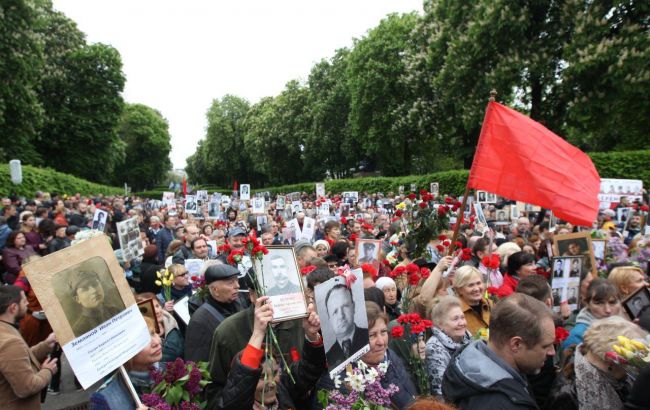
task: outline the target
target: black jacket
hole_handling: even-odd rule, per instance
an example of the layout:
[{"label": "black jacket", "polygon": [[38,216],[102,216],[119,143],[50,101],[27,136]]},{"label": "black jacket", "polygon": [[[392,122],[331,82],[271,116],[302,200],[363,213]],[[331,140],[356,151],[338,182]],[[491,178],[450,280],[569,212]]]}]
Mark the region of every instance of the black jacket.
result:
[{"label": "black jacket", "polygon": [[[211,299],[202,304],[191,317],[189,324],[187,326],[185,336],[185,359],[197,362],[201,361],[208,362],[210,357],[210,349],[214,332],[224,319],[243,309],[237,300],[231,306],[227,308],[213,300],[210,295],[206,297]],[[211,308],[216,310],[218,314],[214,315]]]},{"label": "black jacket", "polygon": [[158,280],[156,273],[164,267],[160,265],[154,259],[144,258],[140,266],[140,276],[139,291],[140,293],[149,292],[157,294],[161,291],[161,287],[155,284],[155,281]]},{"label": "black jacket", "polygon": [[442,386],[443,395],[447,401],[453,403],[463,410],[486,409],[513,410],[539,409],[530,392],[526,379],[494,354],[484,342],[479,340],[471,343],[452,359],[443,377]]},{"label": "black jacket", "polygon": [[[299,361],[292,363],[290,367],[295,384],[285,371],[281,376],[280,383],[277,387],[277,396],[280,409],[304,409],[309,408],[316,383],[325,368],[325,354],[322,346],[315,347],[305,341],[303,348],[303,354]],[[234,359],[224,387],[216,399],[212,401],[208,408],[214,410],[229,410],[252,409],[254,401],[256,387],[261,375],[261,367],[253,369],[241,364],[241,354],[238,354]]]}]

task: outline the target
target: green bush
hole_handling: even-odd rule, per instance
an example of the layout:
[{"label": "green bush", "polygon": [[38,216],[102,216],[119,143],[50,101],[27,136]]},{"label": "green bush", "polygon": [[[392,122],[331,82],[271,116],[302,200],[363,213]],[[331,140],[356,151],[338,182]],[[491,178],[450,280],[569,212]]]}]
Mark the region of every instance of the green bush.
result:
[{"label": "green bush", "polygon": [[639,179],[642,180],[646,189],[650,186],[650,170],[647,169],[650,162],[650,150],[640,150],[638,151],[600,152],[589,154],[597,169],[601,178]]},{"label": "green bush", "polygon": [[78,193],[85,195],[98,194],[112,195],[119,194],[124,194],[124,190],[118,187],[114,187],[93,183],[86,180],[48,168],[39,168],[27,165],[22,165],[23,181],[20,185],[14,185],[11,181],[8,163],[0,165],[0,195],[5,196],[13,194],[30,198],[34,197],[36,191],[51,192],[72,195]]}]

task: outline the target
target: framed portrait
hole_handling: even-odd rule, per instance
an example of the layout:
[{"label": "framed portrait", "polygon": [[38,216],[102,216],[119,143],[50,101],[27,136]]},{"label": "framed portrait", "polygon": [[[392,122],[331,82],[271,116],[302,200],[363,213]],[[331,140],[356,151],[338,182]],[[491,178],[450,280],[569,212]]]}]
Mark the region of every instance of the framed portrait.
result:
[{"label": "framed portrait", "polygon": [[514,205],[509,205],[510,211],[510,219],[513,221],[515,221],[520,217],[520,213],[518,208]]},{"label": "framed portrait", "polygon": [[506,225],[510,223],[510,210],[509,206],[505,206],[504,208],[500,209],[496,209],[495,214],[496,224],[499,225]]},{"label": "framed portrait", "polygon": [[108,222],[108,216],[109,216],[108,212],[100,209],[96,209],[94,214],[93,217],[92,225],[92,229],[102,231],[100,232],[105,232],[105,229]]},{"label": "framed portrait", "polygon": [[325,195],[325,184],[323,183],[316,183],[316,196],[319,197],[324,197]]},{"label": "framed portrait", "polygon": [[557,235],[554,237],[553,250],[553,256],[583,256],[583,271],[590,271],[597,278],[597,265],[595,260],[593,248],[589,232],[580,232],[563,235]]},{"label": "framed portrait", "polygon": [[480,190],[476,192],[476,202],[481,203],[485,203],[487,200],[487,191],[480,191]]},{"label": "framed portrait", "polygon": [[278,210],[282,210],[285,209],[286,203],[286,197],[282,195],[278,195],[276,199],[276,207]]},{"label": "framed portrait", "polygon": [[399,195],[403,195],[404,193],[405,188],[404,185],[399,185],[398,187],[398,191]]},{"label": "framed portrait", "polygon": [[274,312],[273,322],[279,322],[308,316],[306,299],[304,294],[303,283],[295,254],[294,248],[289,246],[272,246],[267,248],[269,252],[260,262],[257,258],[253,261],[257,274],[261,276],[257,278],[259,283],[265,290],[266,296],[268,296],[273,304]]},{"label": "framed portrait", "polygon": [[264,214],[265,212],[265,203],[264,198],[260,196],[261,197],[257,197],[253,198],[252,203],[252,213],[255,214]]},{"label": "framed portrait", "polygon": [[430,192],[436,199],[439,195],[439,183],[437,182],[433,182],[431,183],[430,184]]},{"label": "framed portrait", "polygon": [[212,219],[218,219],[220,212],[220,203],[218,202],[210,202],[208,205],[208,217]]},{"label": "framed portrait", "polygon": [[617,222],[620,223],[626,223],[630,216],[633,212],[633,208],[626,207],[628,208],[619,208],[616,210],[617,214]]},{"label": "framed portrait", "polygon": [[267,215],[257,215],[256,218],[256,222],[257,230],[260,231],[268,224],[268,220]]},{"label": "framed portrait", "polygon": [[302,202],[300,201],[292,201],[291,208],[293,213],[297,213],[302,211],[303,209]]},{"label": "framed portrait", "polygon": [[144,254],[144,248],[140,236],[140,231],[136,216],[127,220],[116,223],[119,242],[123,253],[123,258],[126,262]]},{"label": "framed portrait", "polygon": [[381,245],[381,241],[372,239],[358,239],[356,242],[356,248],[357,260],[359,265],[364,264],[370,264],[374,266],[379,271]]},{"label": "framed portrait", "polygon": [[348,286],[345,277],[337,276],[315,287],[315,300],[321,323],[321,329],[330,377],[334,378],[336,374],[344,370],[347,364],[356,361],[364,354],[369,351],[369,344],[368,327],[363,289],[363,275],[361,269],[356,269],[349,274],[355,275],[357,279]]},{"label": "framed portrait", "polygon": [[602,261],[605,260],[606,248],[606,240],[604,239],[596,239],[592,238],[591,241],[594,255],[594,259]]},{"label": "framed portrait", "polygon": [[413,183],[411,183],[410,186],[410,191],[413,192],[417,192],[417,184]]},{"label": "framed portrait", "polygon": [[345,217],[349,216],[350,212],[350,204],[341,202],[340,205],[340,215],[341,217]]},{"label": "framed portrait", "polygon": [[137,302],[138,308],[143,317],[148,317],[154,324],[156,333],[160,334],[160,327],[157,320],[156,316],[154,303],[152,299],[148,299],[140,302]]},{"label": "framed portrait", "polygon": [[553,307],[554,311],[559,312],[561,303],[565,301],[569,304],[569,308],[573,310],[577,309],[579,305],[579,290],[583,268],[583,256],[563,256],[552,258],[551,287],[553,291]]},{"label": "framed portrait", "polygon": [[241,184],[240,186],[240,190],[239,195],[240,193],[240,198],[243,202],[245,200],[250,200],[250,184]]},{"label": "framed portrait", "polygon": [[292,227],[286,227],[282,228],[282,240],[283,244],[288,245],[293,245],[296,241],[296,232],[294,228]]},{"label": "framed portrait", "polygon": [[482,224],[484,226],[482,227],[487,227],[487,220],[483,211],[482,205],[480,202],[476,202],[473,204],[477,219],[477,222]]},{"label": "framed portrait", "polygon": [[186,202],[185,203],[185,209],[186,213],[191,214],[196,214],[198,211],[198,205],[196,196],[192,195],[187,195],[185,198]]},{"label": "framed portrait", "polygon": [[35,292],[75,374],[84,388],[88,388],[97,381],[126,362],[150,342],[150,333],[107,237],[101,234],[29,263],[23,266],[30,284]]},{"label": "framed portrait", "polygon": [[631,319],[633,320],[639,317],[646,309],[650,308],[650,292],[647,287],[644,286],[636,292],[631,295],[625,299],[622,303],[625,310]]}]

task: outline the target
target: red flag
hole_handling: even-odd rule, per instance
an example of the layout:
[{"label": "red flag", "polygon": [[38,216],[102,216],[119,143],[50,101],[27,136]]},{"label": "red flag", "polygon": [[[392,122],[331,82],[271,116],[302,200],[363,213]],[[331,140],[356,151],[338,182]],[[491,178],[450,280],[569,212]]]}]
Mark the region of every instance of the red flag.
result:
[{"label": "red flag", "polygon": [[186,196],[187,194],[187,183],[185,175],[182,180],[182,188],[183,196]]},{"label": "red flag", "polygon": [[553,210],[555,216],[577,225],[591,226],[597,216],[599,205],[598,196],[600,185],[600,177],[590,158],[584,153],[527,116],[495,102],[489,102],[469,177],[468,186],[475,189],[485,190],[512,199],[540,206]]}]

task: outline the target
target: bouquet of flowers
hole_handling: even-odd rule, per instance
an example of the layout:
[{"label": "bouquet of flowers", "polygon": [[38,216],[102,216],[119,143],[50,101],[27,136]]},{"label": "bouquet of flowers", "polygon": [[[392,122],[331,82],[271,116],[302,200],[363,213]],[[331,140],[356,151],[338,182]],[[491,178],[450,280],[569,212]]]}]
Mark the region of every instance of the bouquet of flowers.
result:
[{"label": "bouquet of flowers", "polygon": [[431,255],[429,255],[428,246],[431,239],[437,237],[443,230],[448,229],[449,223],[449,213],[458,211],[461,204],[449,197],[445,198],[445,204],[433,205],[434,196],[425,190],[420,190],[420,202],[416,202],[417,195],[414,193],[409,194],[408,198],[410,201],[403,206],[403,212],[408,221],[408,233],[406,237],[406,241],[415,245],[415,257],[423,257],[430,259]]},{"label": "bouquet of flowers", "polygon": [[430,275],[430,270],[425,267],[420,268],[419,266],[413,263],[409,263],[407,266],[398,266],[388,275],[392,278],[396,280],[396,282],[406,282],[402,292],[401,306],[400,307],[403,312],[409,312],[413,291],[419,284],[422,279],[427,279]]},{"label": "bouquet of flowers", "polygon": [[141,398],[144,405],[157,410],[200,410],[206,407],[206,403],[201,394],[204,389],[210,382],[210,376],[206,362],[195,363],[190,361],[185,362],[178,357],[175,362],[171,362],[163,372],[155,369],[151,371],[151,376],[154,381],[154,387],[150,394],[144,394]]},{"label": "bouquet of flowers", "polygon": [[[75,237],[73,241],[72,239],[71,245],[73,245],[77,244],[94,237],[105,235],[103,231],[96,230],[90,229],[86,229],[80,231],[75,234]],[[110,242],[110,237],[106,236],[109,240]]]},{"label": "bouquet of flowers", "polygon": [[169,271],[169,270],[165,268],[157,272],[156,275],[158,279],[154,282],[157,286],[161,286],[163,295],[166,301],[172,300],[171,293],[171,289],[173,278],[173,273]]},{"label": "bouquet of flowers", "polygon": [[486,342],[489,341],[489,328],[479,328],[473,338],[475,340],[482,340]]},{"label": "bouquet of flowers", "polygon": [[618,342],[619,343],[612,345],[613,351],[607,352],[605,358],[612,363],[617,364],[623,367],[631,378],[635,379],[641,369],[650,364],[650,335],[644,340],[638,340],[630,339],[624,336],[617,336]]},{"label": "bouquet of flowers", "polygon": [[[336,389],[331,391],[323,390],[319,391],[317,395],[319,402],[325,410],[362,410],[388,410],[391,404],[390,397],[399,391],[398,387],[392,384],[385,388],[381,385],[381,379],[386,373],[389,366],[389,362],[380,363],[377,367],[370,367],[361,361],[357,361],[355,366],[348,365],[346,369],[345,377],[342,381],[339,375],[335,377],[334,382]],[[344,394],[338,390],[343,384],[350,391],[349,394]]]},{"label": "bouquet of flowers", "polygon": [[423,360],[418,354],[412,354],[412,345],[418,342],[418,337],[432,327],[433,323],[430,320],[422,319],[417,313],[401,314],[396,321],[402,325],[394,326],[391,330],[391,336],[394,340],[403,345],[401,350],[409,352],[408,362],[415,376],[419,391],[423,393],[429,391],[428,377]]}]

